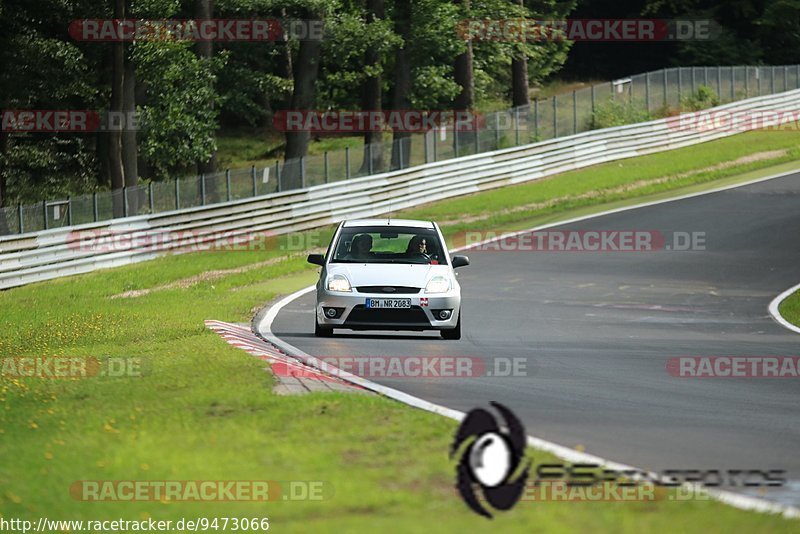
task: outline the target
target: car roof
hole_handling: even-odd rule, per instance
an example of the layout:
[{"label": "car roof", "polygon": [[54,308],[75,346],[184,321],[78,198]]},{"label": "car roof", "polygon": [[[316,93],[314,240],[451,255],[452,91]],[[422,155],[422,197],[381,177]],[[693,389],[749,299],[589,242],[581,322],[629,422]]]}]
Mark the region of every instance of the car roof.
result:
[{"label": "car roof", "polygon": [[434,228],[432,221],[426,221],[403,219],[393,219],[383,218],[381,219],[372,219],[350,220],[344,222],[343,226],[346,227],[382,226],[387,227],[399,227]]}]

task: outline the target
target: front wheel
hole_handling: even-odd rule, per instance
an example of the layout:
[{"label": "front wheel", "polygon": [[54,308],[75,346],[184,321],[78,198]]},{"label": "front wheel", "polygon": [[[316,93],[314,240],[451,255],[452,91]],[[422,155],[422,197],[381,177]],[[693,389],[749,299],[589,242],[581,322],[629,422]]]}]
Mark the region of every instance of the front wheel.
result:
[{"label": "front wheel", "polygon": [[315,320],[315,332],[314,332],[316,337],[331,337],[333,334],[333,328],[328,328],[320,326]]},{"label": "front wheel", "polygon": [[457,322],[456,327],[452,329],[441,330],[441,335],[443,339],[450,340],[459,340],[461,337],[461,314],[459,310],[459,314]]}]

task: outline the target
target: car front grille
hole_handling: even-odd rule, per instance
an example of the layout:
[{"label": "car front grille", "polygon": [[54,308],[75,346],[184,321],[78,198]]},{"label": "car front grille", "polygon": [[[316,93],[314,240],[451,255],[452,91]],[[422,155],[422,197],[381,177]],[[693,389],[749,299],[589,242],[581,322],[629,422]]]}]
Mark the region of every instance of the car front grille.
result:
[{"label": "car front grille", "polygon": [[419,294],[420,288],[404,286],[381,286],[377,285],[375,286],[360,286],[356,287],[357,291],[363,293],[374,293],[397,294]]},{"label": "car front grille", "polygon": [[419,328],[430,327],[430,323],[424,311],[420,307],[416,306],[404,309],[368,309],[363,305],[356,305],[348,316],[345,322],[345,326],[370,326],[391,325],[415,327]]}]

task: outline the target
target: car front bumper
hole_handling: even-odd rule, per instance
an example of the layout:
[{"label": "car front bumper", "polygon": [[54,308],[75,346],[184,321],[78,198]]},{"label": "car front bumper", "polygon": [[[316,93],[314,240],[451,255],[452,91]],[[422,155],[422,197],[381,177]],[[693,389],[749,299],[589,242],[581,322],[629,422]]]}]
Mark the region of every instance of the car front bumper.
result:
[{"label": "car front bumper", "polygon": [[[442,330],[455,328],[458,321],[461,300],[459,288],[446,293],[434,294],[426,294],[421,291],[417,294],[398,294],[347,292],[333,292],[317,288],[316,317],[319,326],[360,330]],[[411,302],[411,309],[366,309],[365,305],[368,298],[408,298]],[[451,310],[450,318],[442,320],[435,316],[433,311]],[[337,308],[337,318],[330,318],[323,312],[327,308]]]}]

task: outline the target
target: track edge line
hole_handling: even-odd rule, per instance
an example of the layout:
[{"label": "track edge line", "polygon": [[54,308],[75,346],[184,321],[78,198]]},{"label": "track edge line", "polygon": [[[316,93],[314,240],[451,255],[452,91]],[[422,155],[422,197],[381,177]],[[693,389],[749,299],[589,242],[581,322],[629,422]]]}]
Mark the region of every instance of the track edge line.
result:
[{"label": "track edge line", "polygon": [[768,310],[773,320],[789,330],[794,332],[800,334],[800,327],[793,324],[781,315],[779,308],[780,304],[796,292],[800,290],[800,283],[783,292],[773,299],[768,306]]}]

